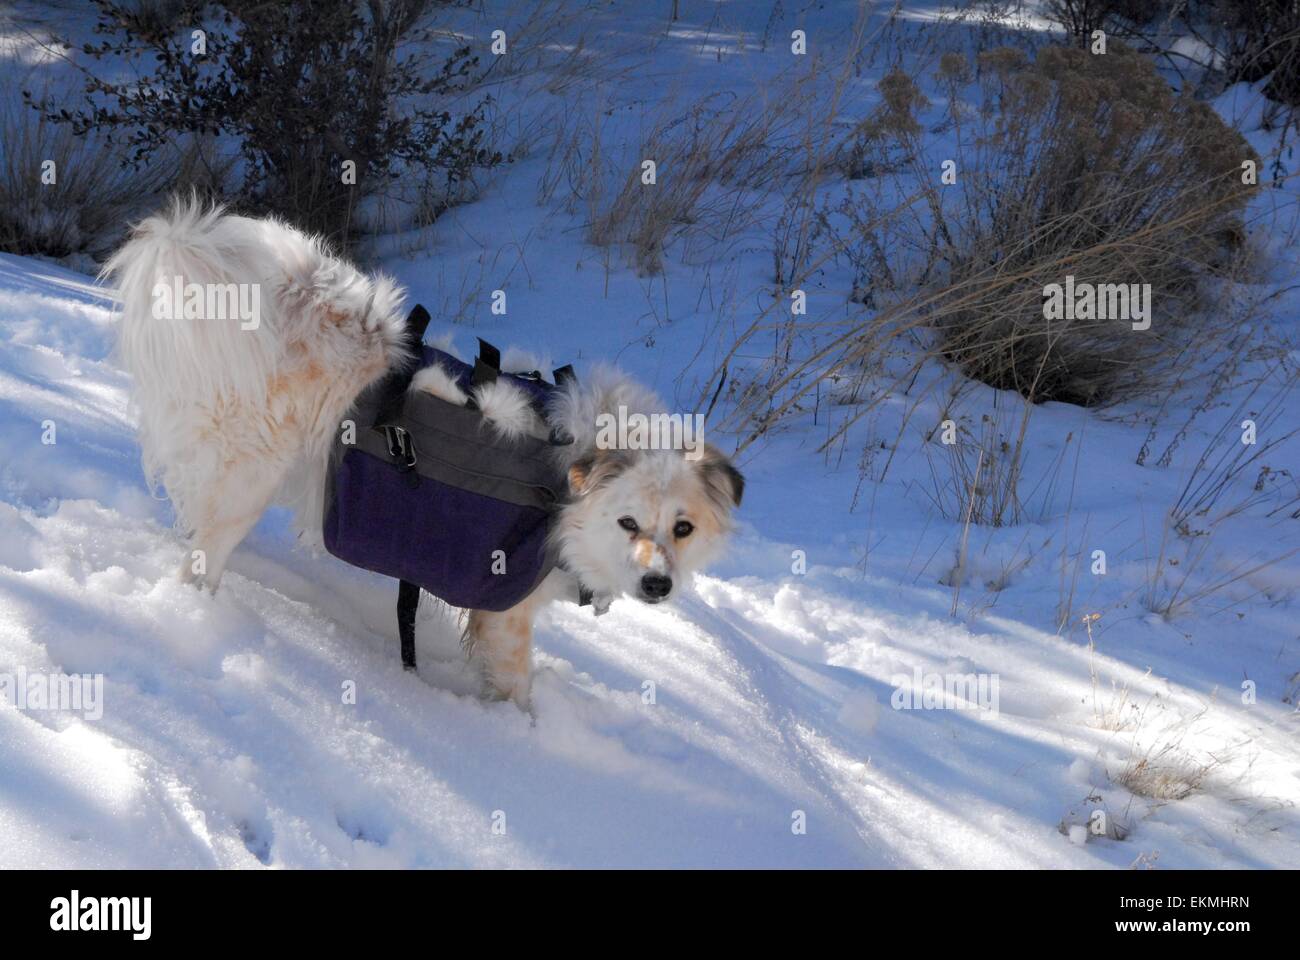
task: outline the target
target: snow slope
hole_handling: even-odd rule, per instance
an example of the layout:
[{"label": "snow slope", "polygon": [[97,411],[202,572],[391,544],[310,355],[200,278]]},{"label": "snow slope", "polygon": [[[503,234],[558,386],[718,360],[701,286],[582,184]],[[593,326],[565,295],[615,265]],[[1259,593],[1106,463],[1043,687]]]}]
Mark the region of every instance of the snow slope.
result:
[{"label": "snow slope", "polygon": [[[1032,468],[1041,472],[1072,442],[1083,445],[1071,502],[1045,501],[1031,523],[972,534],[971,564],[956,618],[945,578],[960,531],[920,493],[927,472],[918,437],[886,420],[875,427],[898,451],[889,475],[856,498],[855,452],[838,465],[812,453],[816,439],[788,433],[747,454],[742,528],[727,559],[670,608],[618,601],[602,619],[574,606],[553,606],[538,623],[534,712],[474,700],[457,653],[455,616],[430,604],[420,615],[420,677],[401,671],[393,617],[394,583],[294,549],[284,514],[272,511],[237,552],[216,598],[183,587],[172,576],[182,549],[170,529],[170,510],[142,484],[124,375],[111,363],[112,299],[84,276],[32,259],[0,256],[0,672],[103,674],[103,718],[0,705],[0,867],[416,867],[663,866],[892,867],[1277,867],[1300,863],[1300,721],[1286,697],[1300,664],[1294,559],[1239,580],[1173,620],[1150,614],[1142,602],[1163,511],[1175,500],[1199,449],[1243,398],[1227,396],[1166,469],[1134,465],[1148,422],[1047,404],[1031,425]],[[401,237],[377,245],[387,268],[441,314],[473,282],[509,290],[508,316],[491,317],[485,293],[448,332],[466,349],[475,335],[547,351],[559,362],[614,358],[685,406],[695,394],[678,382],[714,318],[702,285],[760,286],[771,254],[740,242],[700,258],[676,247],[663,278],[646,278],[583,242],[579,214],[532,201],[547,158],[535,151],[491,177],[478,201],[450,212],[411,257]],[[673,76],[674,95],[745,84],[765,68],[733,31],[765,29],[768,5],[749,24],[721,22],[713,4],[684,2],[680,25],[600,5],[591,28],[619,49],[653,37],[653,55],[610,98],[646,96],[646,76]],[[912,671],[997,677],[997,709],[894,709],[890,700]],[[1300,546],[1294,525],[1245,514],[1217,535],[1204,567],[1223,571]],[[1205,778],[1185,800],[1137,796],[1121,783],[1141,759]],[[1093,650],[1077,620],[1057,634],[1060,564],[1084,559],[1075,613],[1097,611]],[[1062,829],[1102,809],[1125,836],[1072,842]],[[830,37],[851,4],[817,4],[796,12],[812,33]],[[1294,275],[1294,247],[1273,243],[1273,291]],[[1288,336],[1300,299],[1287,293],[1273,300],[1271,321]],[[1107,576],[1091,576],[1087,557],[1098,546],[1110,555]],[[827,271],[820,292],[843,299],[847,278]],[[1270,464],[1300,474],[1300,457],[1288,446]],[[989,391],[971,398],[971,416],[995,400]],[[1242,679],[1256,683],[1257,698],[1243,703]],[[855,94],[870,100],[872,77],[862,77]],[[1280,236],[1275,216],[1259,235]]]}]

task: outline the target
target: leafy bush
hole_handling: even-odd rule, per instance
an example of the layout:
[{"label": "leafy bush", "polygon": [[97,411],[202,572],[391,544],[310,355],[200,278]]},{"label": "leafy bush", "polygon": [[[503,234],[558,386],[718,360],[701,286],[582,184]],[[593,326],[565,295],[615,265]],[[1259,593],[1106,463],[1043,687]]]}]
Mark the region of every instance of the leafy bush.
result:
[{"label": "leafy bush", "polygon": [[[359,191],[378,192],[406,170],[435,171],[447,194],[475,169],[499,163],[503,157],[483,146],[483,101],[456,117],[444,104],[464,92],[478,61],[465,46],[452,49],[438,67],[431,67],[420,54],[399,58],[398,45],[414,31],[430,5],[429,0],[286,0],[272,4],[257,0],[184,1],[178,19],[163,22],[153,8],[109,0],[93,0],[100,11],[96,33],[106,39],[83,50],[98,61],[124,60],[139,64],[142,75],[126,81],[88,74],[85,105],[75,111],[59,108],[46,114],[51,121],[66,123],[79,136],[95,132],[127,147],[129,163],[137,167],[178,137],[204,135],[232,140],[242,162],[239,204],[253,212],[273,212],[309,230],[347,244]],[[194,52],[192,30],[203,29],[205,50]],[[345,162],[355,163],[355,185],[345,182]]]}]

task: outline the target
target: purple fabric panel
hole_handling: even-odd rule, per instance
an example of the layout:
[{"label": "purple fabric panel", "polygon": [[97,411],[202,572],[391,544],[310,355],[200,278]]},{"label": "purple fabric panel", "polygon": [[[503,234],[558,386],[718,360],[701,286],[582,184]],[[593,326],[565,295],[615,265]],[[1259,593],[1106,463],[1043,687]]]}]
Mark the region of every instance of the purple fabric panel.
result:
[{"label": "purple fabric panel", "polygon": [[[360,450],[349,450],[336,469],[334,495],[324,523],[325,544],[330,553],[355,566],[413,582],[453,606],[494,611],[506,610],[532,592],[546,563],[547,514],[541,510],[509,504],[424,477],[412,488],[409,474]],[[495,550],[505,551],[506,572],[503,576],[491,572]]]}]

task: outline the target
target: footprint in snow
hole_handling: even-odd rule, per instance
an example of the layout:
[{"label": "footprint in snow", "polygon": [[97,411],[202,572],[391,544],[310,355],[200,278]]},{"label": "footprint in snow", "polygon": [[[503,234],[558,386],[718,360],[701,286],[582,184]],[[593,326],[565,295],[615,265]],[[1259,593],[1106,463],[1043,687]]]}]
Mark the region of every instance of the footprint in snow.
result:
[{"label": "footprint in snow", "polygon": [[269,827],[262,825],[255,825],[245,820],[241,820],[237,824],[241,840],[248,851],[265,865],[269,865],[271,861],[271,851],[273,839]]},{"label": "footprint in snow", "polygon": [[336,817],[336,822],[339,828],[353,840],[365,842],[378,846],[386,846],[391,830],[386,824],[375,822],[373,818],[368,818],[350,814],[338,813]]}]

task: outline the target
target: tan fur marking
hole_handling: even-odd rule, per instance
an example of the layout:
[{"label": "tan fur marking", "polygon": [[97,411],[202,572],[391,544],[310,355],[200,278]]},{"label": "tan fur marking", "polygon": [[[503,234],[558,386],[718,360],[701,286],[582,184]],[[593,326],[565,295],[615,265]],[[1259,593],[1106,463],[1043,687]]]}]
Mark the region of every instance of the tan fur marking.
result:
[{"label": "tan fur marking", "polygon": [[712,537],[722,533],[722,526],[718,519],[716,504],[700,484],[695,484],[684,499],[690,519],[697,529],[691,536],[705,535]]},{"label": "tan fur marking", "polygon": [[650,567],[654,562],[656,554],[656,548],[654,542],[647,538],[639,538],[635,548],[635,560],[643,567]]},{"label": "tan fur marking", "polygon": [[482,665],[489,692],[502,699],[511,699],[522,708],[527,707],[531,676],[531,638],[533,618],[544,599],[541,591],[536,591],[514,607],[502,612],[470,611],[466,633],[466,646],[472,657]]},{"label": "tan fur marking", "polygon": [[580,463],[575,463],[570,468],[568,474],[569,486],[574,492],[581,493],[587,478],[588,471],[584,465]]}]

